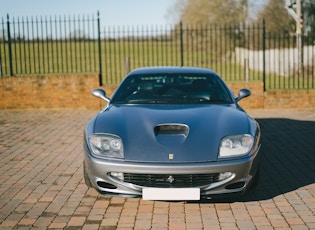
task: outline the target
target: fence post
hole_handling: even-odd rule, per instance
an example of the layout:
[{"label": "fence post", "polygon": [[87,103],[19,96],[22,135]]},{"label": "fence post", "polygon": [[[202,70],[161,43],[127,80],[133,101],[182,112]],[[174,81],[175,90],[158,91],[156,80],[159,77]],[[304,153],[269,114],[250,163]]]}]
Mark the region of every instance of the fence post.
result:
[{"label": "fence post", "polygon": [[124,64],[125,68],[125,75],[127,75],[129,73],[130,69],[129,61],[129,57],[126,57],[125,60],[125,64],[124,62],[125,66]]},{"label": "fence post", "polygon": [[8,45],[9,59],[10,75],[11,76],[13,76],[13,72],[12,53],[11,40],[10,29],[9,14],[7,14],[7,29],[8,41]]},{"label": "fence post", "polygon": [[244,78],[245,82],[248,82],[249,80],[249,59],[246,57],[244,60],[244,68],[245,66],[244,71]]},{"label": "fence post", "polygon": [[265,93],[266,89],[266,45],[265,43],[266,37],[265,24],[265,20],[263,18],[262,38],[262,42],[263,42],[262,46],[263,52],[263,90]]},{"label": "fence post", "polygon": [[97,13],[98,32],[98,43],[99,59],[99,85],[102,86],[103,86],[102,73],[102,57],[101,53],[102,55],[101,42],[101,38],[100,23],[99,10]]},{"label": "fence post", "polygon": [[182,20],[180,23],[180,50],[181,62],[181,66],[184,66],[184,61],[183,46],[183,31]]}]

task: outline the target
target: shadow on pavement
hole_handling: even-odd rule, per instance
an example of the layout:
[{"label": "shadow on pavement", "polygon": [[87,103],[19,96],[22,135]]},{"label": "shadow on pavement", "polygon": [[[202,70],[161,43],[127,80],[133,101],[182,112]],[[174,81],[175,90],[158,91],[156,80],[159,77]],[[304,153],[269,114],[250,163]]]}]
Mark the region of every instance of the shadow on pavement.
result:
[{"label": "shadow on pavement", "polygon": [[261,141],[262,145],[261,152],[262,156],[260,177],[256,187],[248,190],[248,191],[240,200],[244,202],[249,201],[254,201],[270,199],[281,194],[293,191],[299,188],[315,183],[315,150],[314,146],[315,142],[315,121],[306,121],[270,118],[271,119],[256,119],[260,124],[262,132],[262,137]]},{"label": "shadow on pavement", "polygon": [[315,183],[315,122],[276,118],[267,118],[265,119],[256,119],[261,126],[262,136],[261,142],[262,146],[260,150],[262,155],[259,181],[255,187],[249,189],[241,198],[235,199],[217,199],[201,202],[220,203],[229,203],[237,201],[242,202],[258,201],[271,199],[279,195],[287,193],[308,185]]}]

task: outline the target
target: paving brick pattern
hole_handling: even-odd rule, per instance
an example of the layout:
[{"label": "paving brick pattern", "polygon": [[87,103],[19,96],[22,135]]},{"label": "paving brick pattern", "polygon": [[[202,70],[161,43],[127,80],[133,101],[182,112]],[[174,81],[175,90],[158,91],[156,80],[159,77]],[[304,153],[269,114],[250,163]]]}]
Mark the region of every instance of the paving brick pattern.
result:
[{"label": "paving brick pattern", "polygon": [[86,123],[98,111],[74,110],[0,110],[0,229],[163,229],[315,229],[315,110],[309,110],[300,111],[294,110],[254,110],[248,112],[259,121],[263,132],[262,143],[262,165],[259,184],[255,188],[247,192],[244,197],[237,201],[222,200],[218,201],[186,202],[165,202],[145,201],[139,198],[124,198],[103,196],[85,186],[82,173],[82,140],[83,128]]}]

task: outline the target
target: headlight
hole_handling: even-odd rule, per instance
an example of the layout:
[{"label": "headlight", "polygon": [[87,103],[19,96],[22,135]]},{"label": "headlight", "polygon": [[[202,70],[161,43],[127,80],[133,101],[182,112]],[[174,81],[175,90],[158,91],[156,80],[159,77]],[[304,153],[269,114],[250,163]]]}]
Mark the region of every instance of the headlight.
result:
[{"label": "headlight", "polygon": [[219,158],[232,157],[239,156],[248,154],[251,150],[253,146],[254,142],[254,138],[250,135],[246,134],[242,135],[236,135],[224,137],[221,141],[220,146]]},{"label": "headlight", "polygon": [[109,134],[95,134],[91,136],[89,140],[91,148],[94,154],[101,157],[103,157],[124,158],[124,156],[122,140],[117,136]]}]

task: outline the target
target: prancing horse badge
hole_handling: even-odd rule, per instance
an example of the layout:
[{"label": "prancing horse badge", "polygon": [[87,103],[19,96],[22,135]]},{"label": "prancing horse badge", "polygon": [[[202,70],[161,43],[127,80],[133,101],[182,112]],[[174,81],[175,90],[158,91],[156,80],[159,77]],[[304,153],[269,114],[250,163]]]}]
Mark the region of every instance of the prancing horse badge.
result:
[{"label": "prancing horse badge", "polygon": [[174,154],[169,154],[169,160],[173,160],[174,158]]}]

